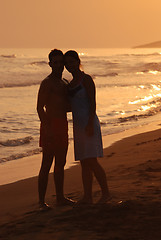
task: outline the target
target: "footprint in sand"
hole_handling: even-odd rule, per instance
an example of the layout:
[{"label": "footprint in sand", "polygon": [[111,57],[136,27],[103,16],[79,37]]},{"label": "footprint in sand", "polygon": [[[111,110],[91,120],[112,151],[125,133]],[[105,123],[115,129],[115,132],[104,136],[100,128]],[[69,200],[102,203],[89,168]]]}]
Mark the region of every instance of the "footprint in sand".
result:
[{"label": "footprint in sand", "polygon": [[111,157],[116,153],[114,152],[111,153],[105,156],[106,157],[110,158]]}]

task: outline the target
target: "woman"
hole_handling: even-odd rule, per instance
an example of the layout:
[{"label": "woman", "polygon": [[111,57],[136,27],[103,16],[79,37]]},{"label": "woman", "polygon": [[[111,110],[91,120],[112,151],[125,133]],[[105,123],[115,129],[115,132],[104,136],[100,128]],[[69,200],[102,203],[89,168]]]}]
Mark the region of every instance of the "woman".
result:
[{"label": "woman", "polygon": [[99,121],[96,112],[95,89],[95,85],[91,77],[80,70],[80,59],[76,51],[70,50],[64,54],[65,60],[65,66],[68,71],[72,74],[73,78],[69,85],[69,92],[71,101],[71,105],[73,118],[74,146],[75,156],[75,160],[80,160],[81,164],[82,172],[82,178],[84,191],[84,195],[80,203],[85,204],[92,204],[92,183],[93,173],[96,178],[100,186],[102,191],[102,195],[98,203],[104,203],[108,201],[110,197],[109,191],[108,189],[106,176],[105,172],[97,160],[97,157],[103,157],[102,139]]}]

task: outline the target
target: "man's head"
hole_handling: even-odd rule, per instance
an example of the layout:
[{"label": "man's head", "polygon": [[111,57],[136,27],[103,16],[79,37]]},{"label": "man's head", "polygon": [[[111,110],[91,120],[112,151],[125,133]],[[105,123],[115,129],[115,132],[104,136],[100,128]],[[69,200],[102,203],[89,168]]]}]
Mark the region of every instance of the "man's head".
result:
[{"label": "man's head", "polygon": [[64,58],[63,53],[62,51],[57,49],[53,49],[53,51],[52,49],[48,56],[49,58],[49,66],[53,69],[51,70],[58,73],[62,73],[64,68]]}]

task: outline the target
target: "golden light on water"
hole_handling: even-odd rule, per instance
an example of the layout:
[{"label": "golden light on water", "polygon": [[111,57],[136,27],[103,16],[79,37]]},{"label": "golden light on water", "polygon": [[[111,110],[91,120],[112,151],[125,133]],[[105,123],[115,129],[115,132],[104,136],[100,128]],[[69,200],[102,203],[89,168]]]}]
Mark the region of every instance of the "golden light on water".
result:
[{"label": "golden light on water", "polygon": [[[146,102],[144,101],[148,101],[152,99],[157,97],[161,97],[161,93],[157,93],[159,94],[151,94],[153,95],[146,96],[143,98],[133,101],[129,101],[128,104],[137,104],[142,102],[142,101]],[[151,85],[153,88],[153,90],[160,91],[161,91],[161,86],[159,85],[151,84]],[[143,106],[141,108],[145,110],[146,110],[152,107],[155,107],[155,104],[154,106],[152,105],[150,106],[145,106],[147,107]],[[144,85],[140,85],[139,87],[140,89],[144,89],[145,87]]]},{"label": "golden light on water", "polygon": [[123,111],[122,110],[121,115],[125,115],[125,111]]},{"label": "golden light on water", "polygon": [[155,75],[159,73],[157,70],[150,70],[148,71],[147,71],[143,72],[145,71],[141,72],[136,72],[137,75],[144,75],[142,74],[147,73],[154,74]]},{"label": "golden light on water", "polygon": [[116,111],[116,115],[117,114],[125,115],[125,111],[123,109],[120,113],[120,111]]},{"label": "golden light on water", "polygon": [[86,54],[82,52],[77,54],[80,56],[84,56]]},{"label": "golden light on water", "polygon": [[137,110],[140,111],[144,111],[148,110],[152,108],[155,108],[157,106],[154,104],[150,104],[152,105],[141,106],[141,108]]},{"label": "golden light on water", "polygon": [[159,72],[157,71],[151,71],[153,70],[150,71],[148,72],[155,75]]},{"label": "golden light on water", "polygon": [[137,75],[144,74],[144,72],[136,72]]},{"label": "golden light on water", "polygon": [[157,86],[152,84],[150,85],[154,88],[153,89],[160,91],[161,90],[160,85]]},{"label": "golden light on water", "polygon": [[133,101],[130,101],[127,103],[132,104],[136,104],[142,101],[147,101],[153,98],[154,96],[155,95],[151,95],[147,97],[146,95],[144,98]]}]

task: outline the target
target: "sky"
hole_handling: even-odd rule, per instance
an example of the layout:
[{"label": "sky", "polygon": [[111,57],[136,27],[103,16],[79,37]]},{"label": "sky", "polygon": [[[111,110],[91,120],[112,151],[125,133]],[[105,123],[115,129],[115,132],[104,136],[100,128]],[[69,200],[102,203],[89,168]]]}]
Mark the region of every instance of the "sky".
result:
[{"label": "sky", "polygon": [[47,48],[87,48],[91,47],[104,48],[127,47],[131,47],[161,40],[161,33],[160,29],[161,17],[161,0],[76,0],[0,0],[0,33],[1,31],[0,44],[0,48],[11,47],[25,47],[30,48],[34,47]]}]

